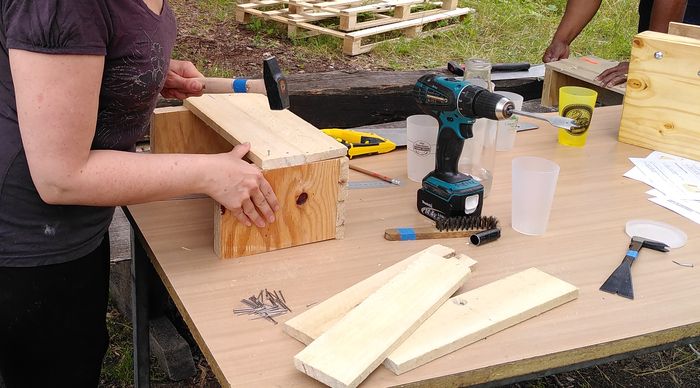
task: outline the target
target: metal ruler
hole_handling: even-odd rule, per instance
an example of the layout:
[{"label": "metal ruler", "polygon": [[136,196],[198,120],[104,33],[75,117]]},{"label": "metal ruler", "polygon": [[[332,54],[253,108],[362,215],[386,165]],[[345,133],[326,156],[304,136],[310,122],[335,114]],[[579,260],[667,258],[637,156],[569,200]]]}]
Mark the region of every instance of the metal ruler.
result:
[{"label": "metal ruler", "polygon": [[348,189],[361,189],[382,188],[396,186],[396,185],[384,181],[378,180],[371,181],[348,181]]}]

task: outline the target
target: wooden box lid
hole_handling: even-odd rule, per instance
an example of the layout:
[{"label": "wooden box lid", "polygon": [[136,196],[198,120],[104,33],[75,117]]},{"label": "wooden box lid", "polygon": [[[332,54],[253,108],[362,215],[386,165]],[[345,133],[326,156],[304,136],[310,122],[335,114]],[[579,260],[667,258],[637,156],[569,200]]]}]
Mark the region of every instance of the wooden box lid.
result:
[{"label": "wooden box lid", "polygon": [[183,105],[233,145],[250,141],[251,149],[248,155],[249,160],[264,170],[295,166],[345,156],[347,152],[347,148],[288,110],[276,111],[270,110],[266,96],[257,94],[210,94],[199,97],[191,97],[184,101]]}]

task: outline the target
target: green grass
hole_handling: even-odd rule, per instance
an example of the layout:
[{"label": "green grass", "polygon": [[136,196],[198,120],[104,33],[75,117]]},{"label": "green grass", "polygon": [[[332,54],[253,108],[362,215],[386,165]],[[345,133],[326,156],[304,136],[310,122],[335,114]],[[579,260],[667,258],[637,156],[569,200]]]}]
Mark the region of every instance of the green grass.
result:
[{"label": "green grass", "polygon": [[[448,31],[413,39],[402,39],[381,44],[369,54],[375,62],[382,63],[396,70],[404,70],[441,67],[448,60],[458,60],[474,57],[486,58],[494,62],[506,62],[527,61],[533,63],[541,62],[541,56],[551,39],[564,11],[566,0],[460,0],[459,6],[474,8],[476,12]],[[637,0],[604,1],[598,13],[572,45],[572,55],[595,55],[603,58],[619,60],[629,58],[630,41],[636,32],[637,14]],[[330,49],[316,41],[311,41],[308,45],[296,43],[304,51],[304,55],[321,55]],[[339,43],[330,48],[335,50]]]}]

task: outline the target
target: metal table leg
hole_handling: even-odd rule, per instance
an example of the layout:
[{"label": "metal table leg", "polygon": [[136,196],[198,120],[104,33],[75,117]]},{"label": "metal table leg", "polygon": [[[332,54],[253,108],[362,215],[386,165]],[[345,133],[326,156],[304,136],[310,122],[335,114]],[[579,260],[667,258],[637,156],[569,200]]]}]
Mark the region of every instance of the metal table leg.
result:
[{"label": "metal table leg", "polygon": [[135,237],[133,227],[131,228],[131,239],[132,261],[131,271],[132,281],[132,312],[133,334],[134,354],[133,358],[134,362],[134,384],[135,388],[148,388],[150,385],[150,375],[149,377],[150,366],[149,321],[148,276],[148,257],[140,242]]}]

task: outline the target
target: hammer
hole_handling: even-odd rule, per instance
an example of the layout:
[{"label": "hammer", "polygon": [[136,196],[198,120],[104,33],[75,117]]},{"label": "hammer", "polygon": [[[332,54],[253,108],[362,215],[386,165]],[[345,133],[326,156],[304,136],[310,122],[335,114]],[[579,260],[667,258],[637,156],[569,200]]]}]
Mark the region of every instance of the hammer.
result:
[{"label": "hammer", "polygon": [[263,79],[227,78],[214,78],[208,77],[200,79],[204,85],[204,93],[256,93],[266,95],[268,99],[270,110],[283,110],[289,107],[289,99],[286,80],[281,70],[275,57],[273,56],[263,60]]}]

